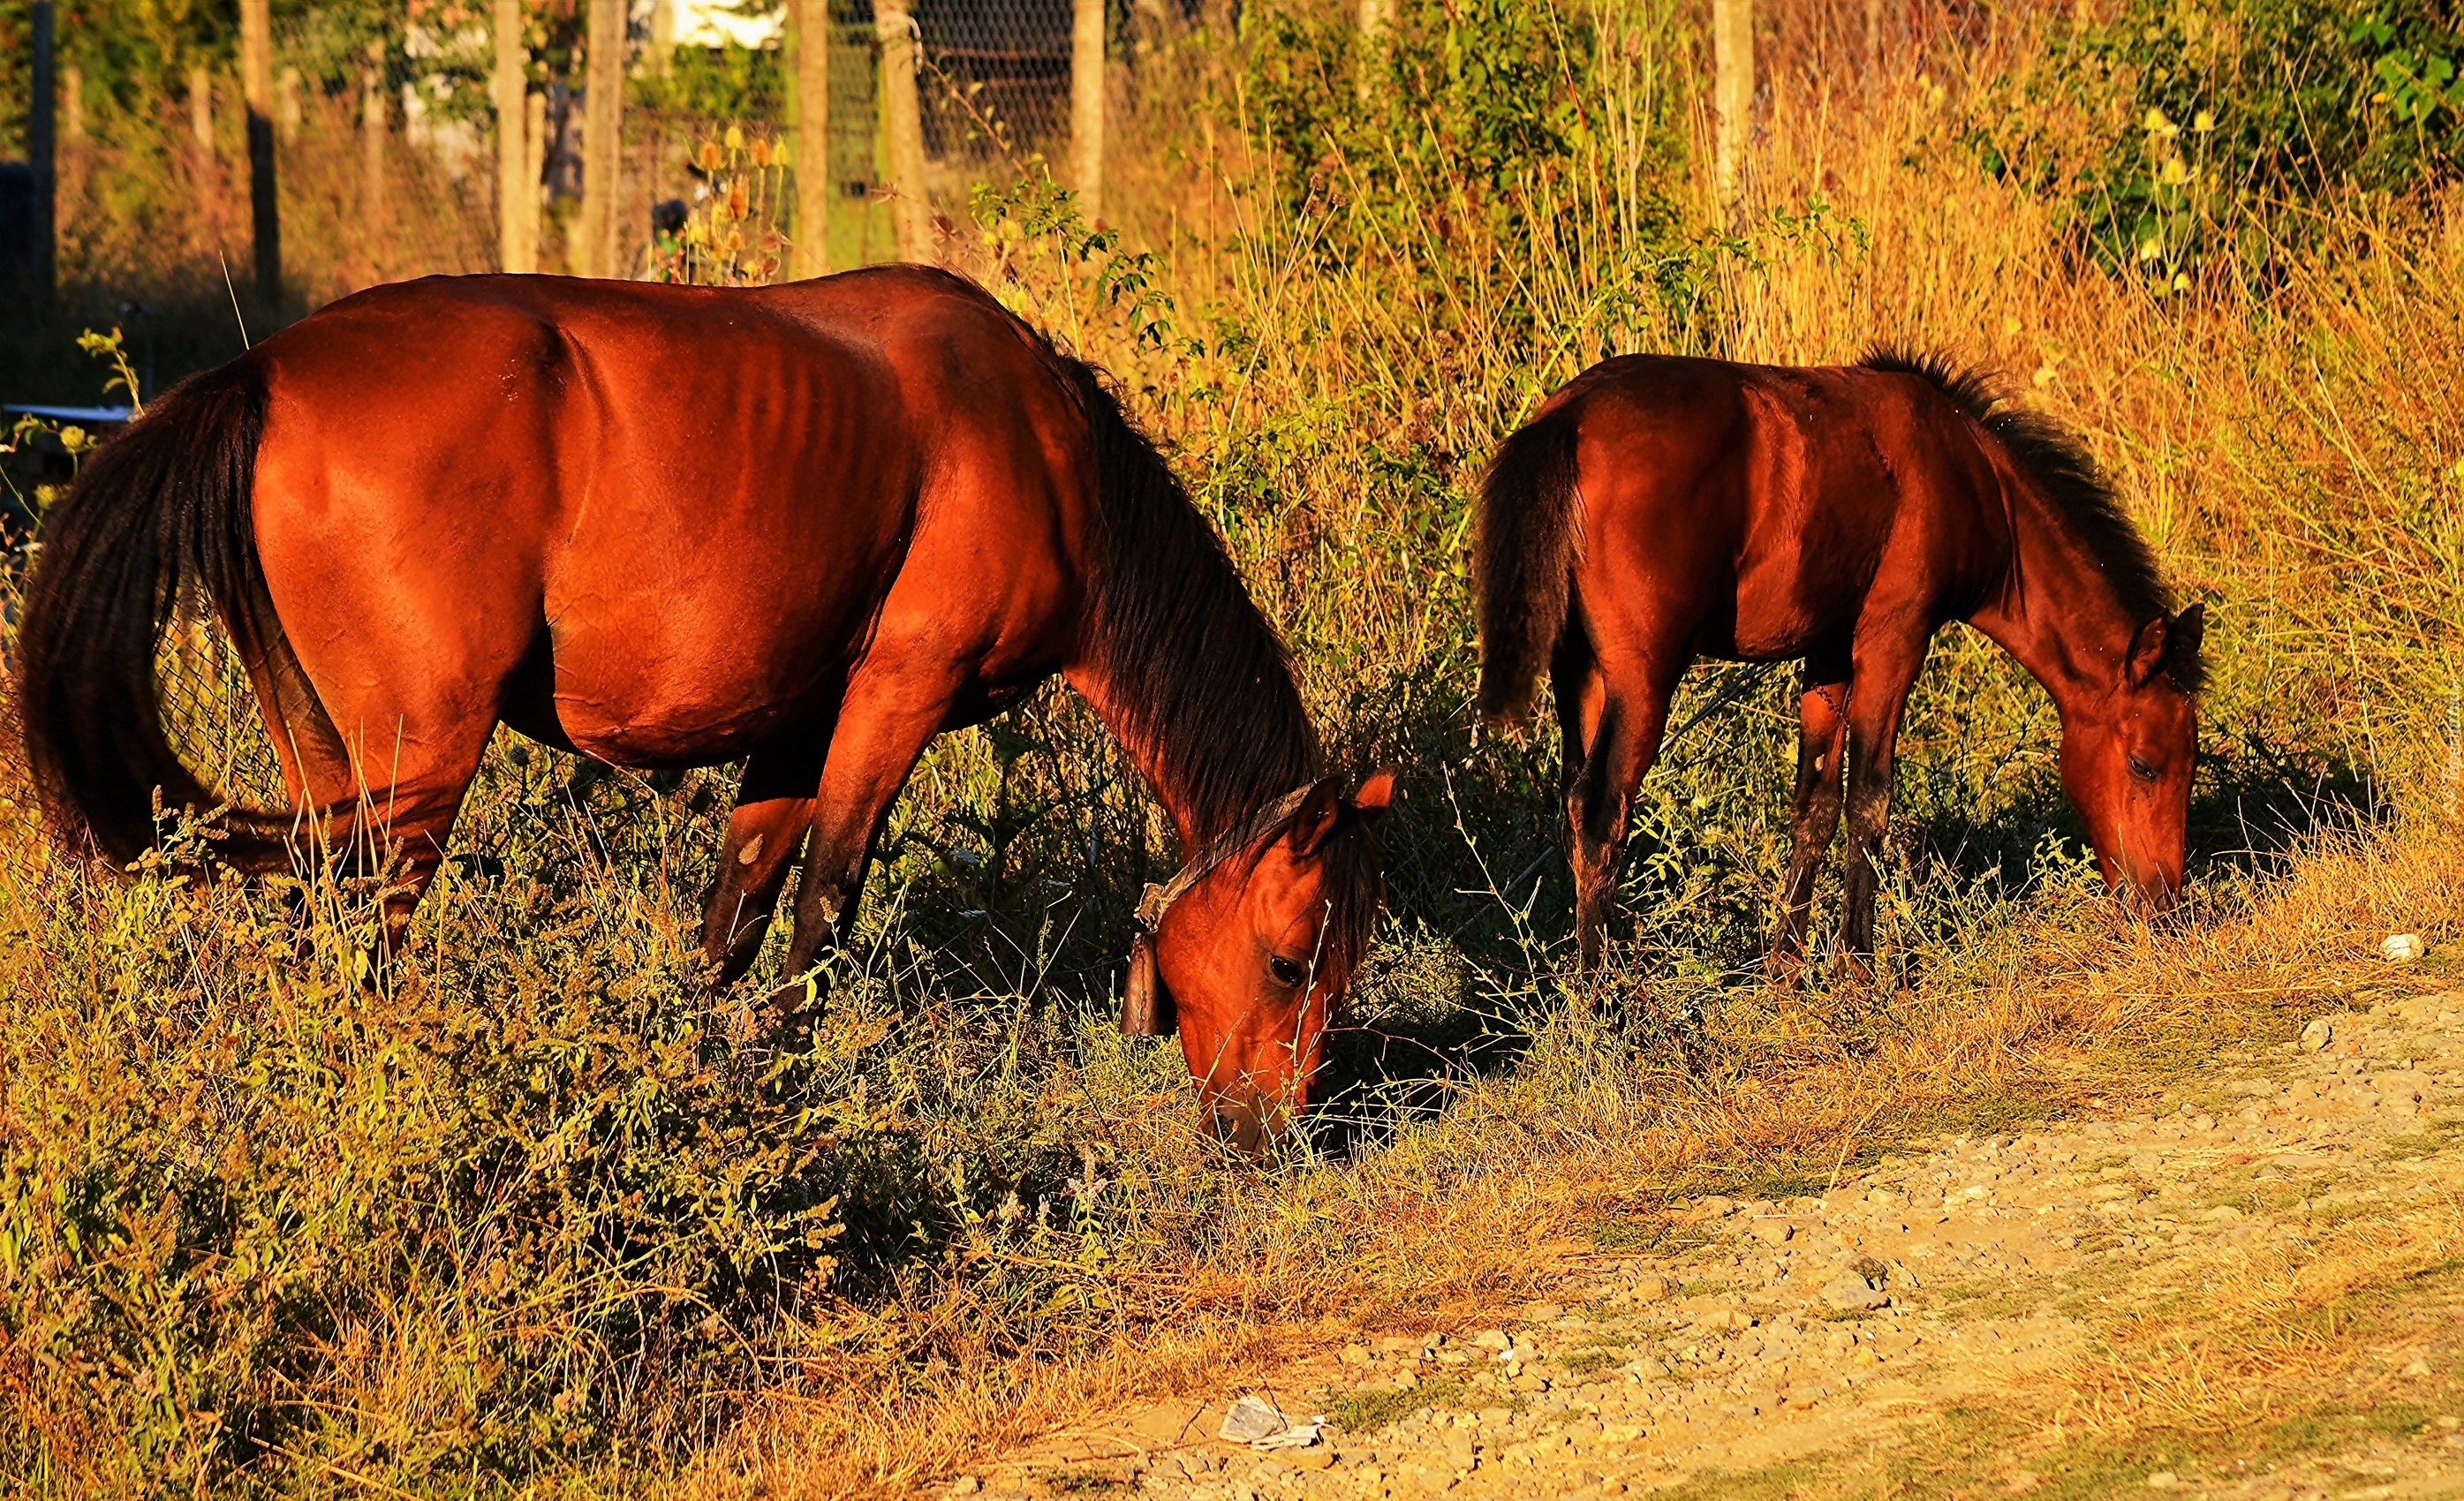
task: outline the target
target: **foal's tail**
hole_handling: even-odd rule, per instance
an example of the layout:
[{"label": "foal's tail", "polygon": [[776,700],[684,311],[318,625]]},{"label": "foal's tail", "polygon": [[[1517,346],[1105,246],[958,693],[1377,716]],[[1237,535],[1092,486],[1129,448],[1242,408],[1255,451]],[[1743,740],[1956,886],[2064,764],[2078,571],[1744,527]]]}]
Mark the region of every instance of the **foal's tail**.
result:
[{"label": "foal's tail", "polygon": [[1528,423],[1505,441],[1484,479],[1474,542],[1473,569],[1482,654],[1477,707],[1491,723],[1513,724],[1529,712],[1536,681],[1569,618],[1573,571],[1583,546],[1576,483],[1576,421],[1562,407]]},{"label": "foal's tail", "polygon": [[[165,809],[211,808],[218,800],[181,761],[165,733],[156,669],[157,651],[185,602],[210,603],[246,662],[264,664],[273,681],[306,689],[267,594],[252,520],[253,478],[268,393],[256,362],[245,359],[182,382],[95,454],[45,521],[16,639],[16,691],[30,771],[56,832],[71,838],[81,830],[115,862],[125,864],[157,841],[155,793]],[[245,869],[278,868],[290,859],[289,818],[233,811],[220,821],[219,858]]]}]

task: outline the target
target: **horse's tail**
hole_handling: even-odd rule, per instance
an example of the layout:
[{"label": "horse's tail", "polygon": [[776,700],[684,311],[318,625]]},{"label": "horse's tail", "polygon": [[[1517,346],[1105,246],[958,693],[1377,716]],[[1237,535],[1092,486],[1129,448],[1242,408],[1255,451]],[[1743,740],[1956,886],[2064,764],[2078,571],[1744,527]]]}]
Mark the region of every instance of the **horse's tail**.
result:
[{"label": "horse's tail", "polygon": [[[268,395],[256,362],[245,359],[182,382],[94,455],[44,524],[16,640],[16,690],[30,771],[55,831],[72,838],[81,830],[115,862],[129,862],[157,840],[156,793],[164,809],[212,808],[217,800],[181,760],[167,737],[155,668],[161,642],[187,602],[207,602],[222,620],[241,656],[289,686],[306,687],[274,612],[256,548],[252,509],[253,479]],[[290,858],[289,818],[233,810],[219,823],[218,857],[243,868],[275,868]]]},{"label": "horse's tail", "polygon": [[1576,487],[1576,420],[1572,410],[1562,406],[1534,419],[1507,439],[1489,468],[1482,489],[1474,541],[1473,573],[1482,650],[1478,710],[1492,723],[1514,724],[1529,712],[1535,684],[1567,622],[1572,594],[1572,575],[1582,549],[1581,515]]}]

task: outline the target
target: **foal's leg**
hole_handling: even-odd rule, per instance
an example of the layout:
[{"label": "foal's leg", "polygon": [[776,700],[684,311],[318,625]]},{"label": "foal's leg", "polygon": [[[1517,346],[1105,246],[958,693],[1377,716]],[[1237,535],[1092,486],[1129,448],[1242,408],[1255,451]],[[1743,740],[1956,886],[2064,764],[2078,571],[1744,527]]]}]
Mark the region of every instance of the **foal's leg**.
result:
[{"label": "foal's leg", "polygon": [[1869,633],[1861,629],[1857,642],[1847,716],[1848,763],[1846,799],[1848,839],[1838,958],[1843,971],[1855,979],[1870,978],[1878,854],[1887,828],[1896,740],[1907,698],[1925,660],[1931,632],[1896,631]]},{"label": "foal's leg", "polygon": [[1659,665],[1622,677],[1613,669],[1605,674],[1600,705],[1581,769],[1567,791],[1572,862],[1576,885],[1576,936],[1580,968],[1587,972],[1595,970],[1603,958],[1607,926],[1613,912],[1617,880],[1627,837],[1633,795],[1658,754],[1671,698],[1685,664],[1681,658],[1673,671]]},{"label": "foal's leg", "polygon": [[1815,655],[1806,664],[1800,702],[1800,733],[1793,804],[1791,862],[1783,892],[1783,912],[1766,971],[1775,979],[1792,979],[1800,967],[1816,878],[1824,857],[1837,830],[1842,801],[1842,757],[1849,683],[1846,663]]},{"label": "foal's leg", "polygon": [[755,960],[771,923],[781,888],[813,818],[819,766],[815,755],[774,752],[758,753],[748,761],[705,908],[703,952],[719,967],[719,984],[730,984],[741,977]]}]

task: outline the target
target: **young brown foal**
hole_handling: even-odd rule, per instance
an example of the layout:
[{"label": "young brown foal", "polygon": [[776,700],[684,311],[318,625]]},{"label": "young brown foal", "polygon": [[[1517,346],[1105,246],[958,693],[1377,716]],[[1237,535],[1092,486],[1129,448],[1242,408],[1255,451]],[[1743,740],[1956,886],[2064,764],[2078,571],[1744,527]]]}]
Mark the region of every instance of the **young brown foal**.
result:
[{"label": "young brown foal", "polygon": [[1792,856],[1772,967],[1783,973],[1800,962],[1816,871],[1841,817],[1843,763],[1848,840],[1839,946],[1842,965],[1861,972],[1871,956],[1876,851],[1885,831],[1896,732],[1934,632],[1965,620],[2013,654],[2052,694],[2062,722],[2061,773],[2111,885],[2156,910],[2170,905],[2181,883],[2201,677],[2202,606],[2176,613],[2150,554],[2078,441],[2043,418],[1997,401],[1984,381],[1941,359],[1878,353],[1848,368],[1783,368],[1657,356],[1604,360],[1559,390],[1501,447],[1484,489],[1475,546],[1484,714],[1508,723],[1528,712],[1537,673],[1549,667],[1560,724],[1582,963],[1599,963],[1634,794],[1657,755],[1672,693],[1696,658],[1805,662]]}]

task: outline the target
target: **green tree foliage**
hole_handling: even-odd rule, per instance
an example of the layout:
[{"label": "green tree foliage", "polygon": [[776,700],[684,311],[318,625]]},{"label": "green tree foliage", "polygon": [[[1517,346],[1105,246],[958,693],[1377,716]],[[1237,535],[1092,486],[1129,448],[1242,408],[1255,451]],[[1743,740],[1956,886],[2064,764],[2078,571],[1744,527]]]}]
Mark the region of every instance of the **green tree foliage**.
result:
[{"label": "green tree foliage", "polygon": [[[1975,133],[1989,167],[2014,172],[2066,203],[2073,224],[2108,268],[2142,272],[2178,288],[2203,264],[2231,262],[2250,273],[2264,268],[2283,235],[2300,235],[2299,210],[2346,193],[2399,194],[2452,178],[2464,146],[2464,37],[2450,8],[2428,0],[2234,0],[2215,6],[2178,0],[2133,0],[2113,20],[2078,26],[2043,67],[1996,97],[2006,108]],[[2063,117],[2088,122],[2086,147],[2072,146]]]}]

